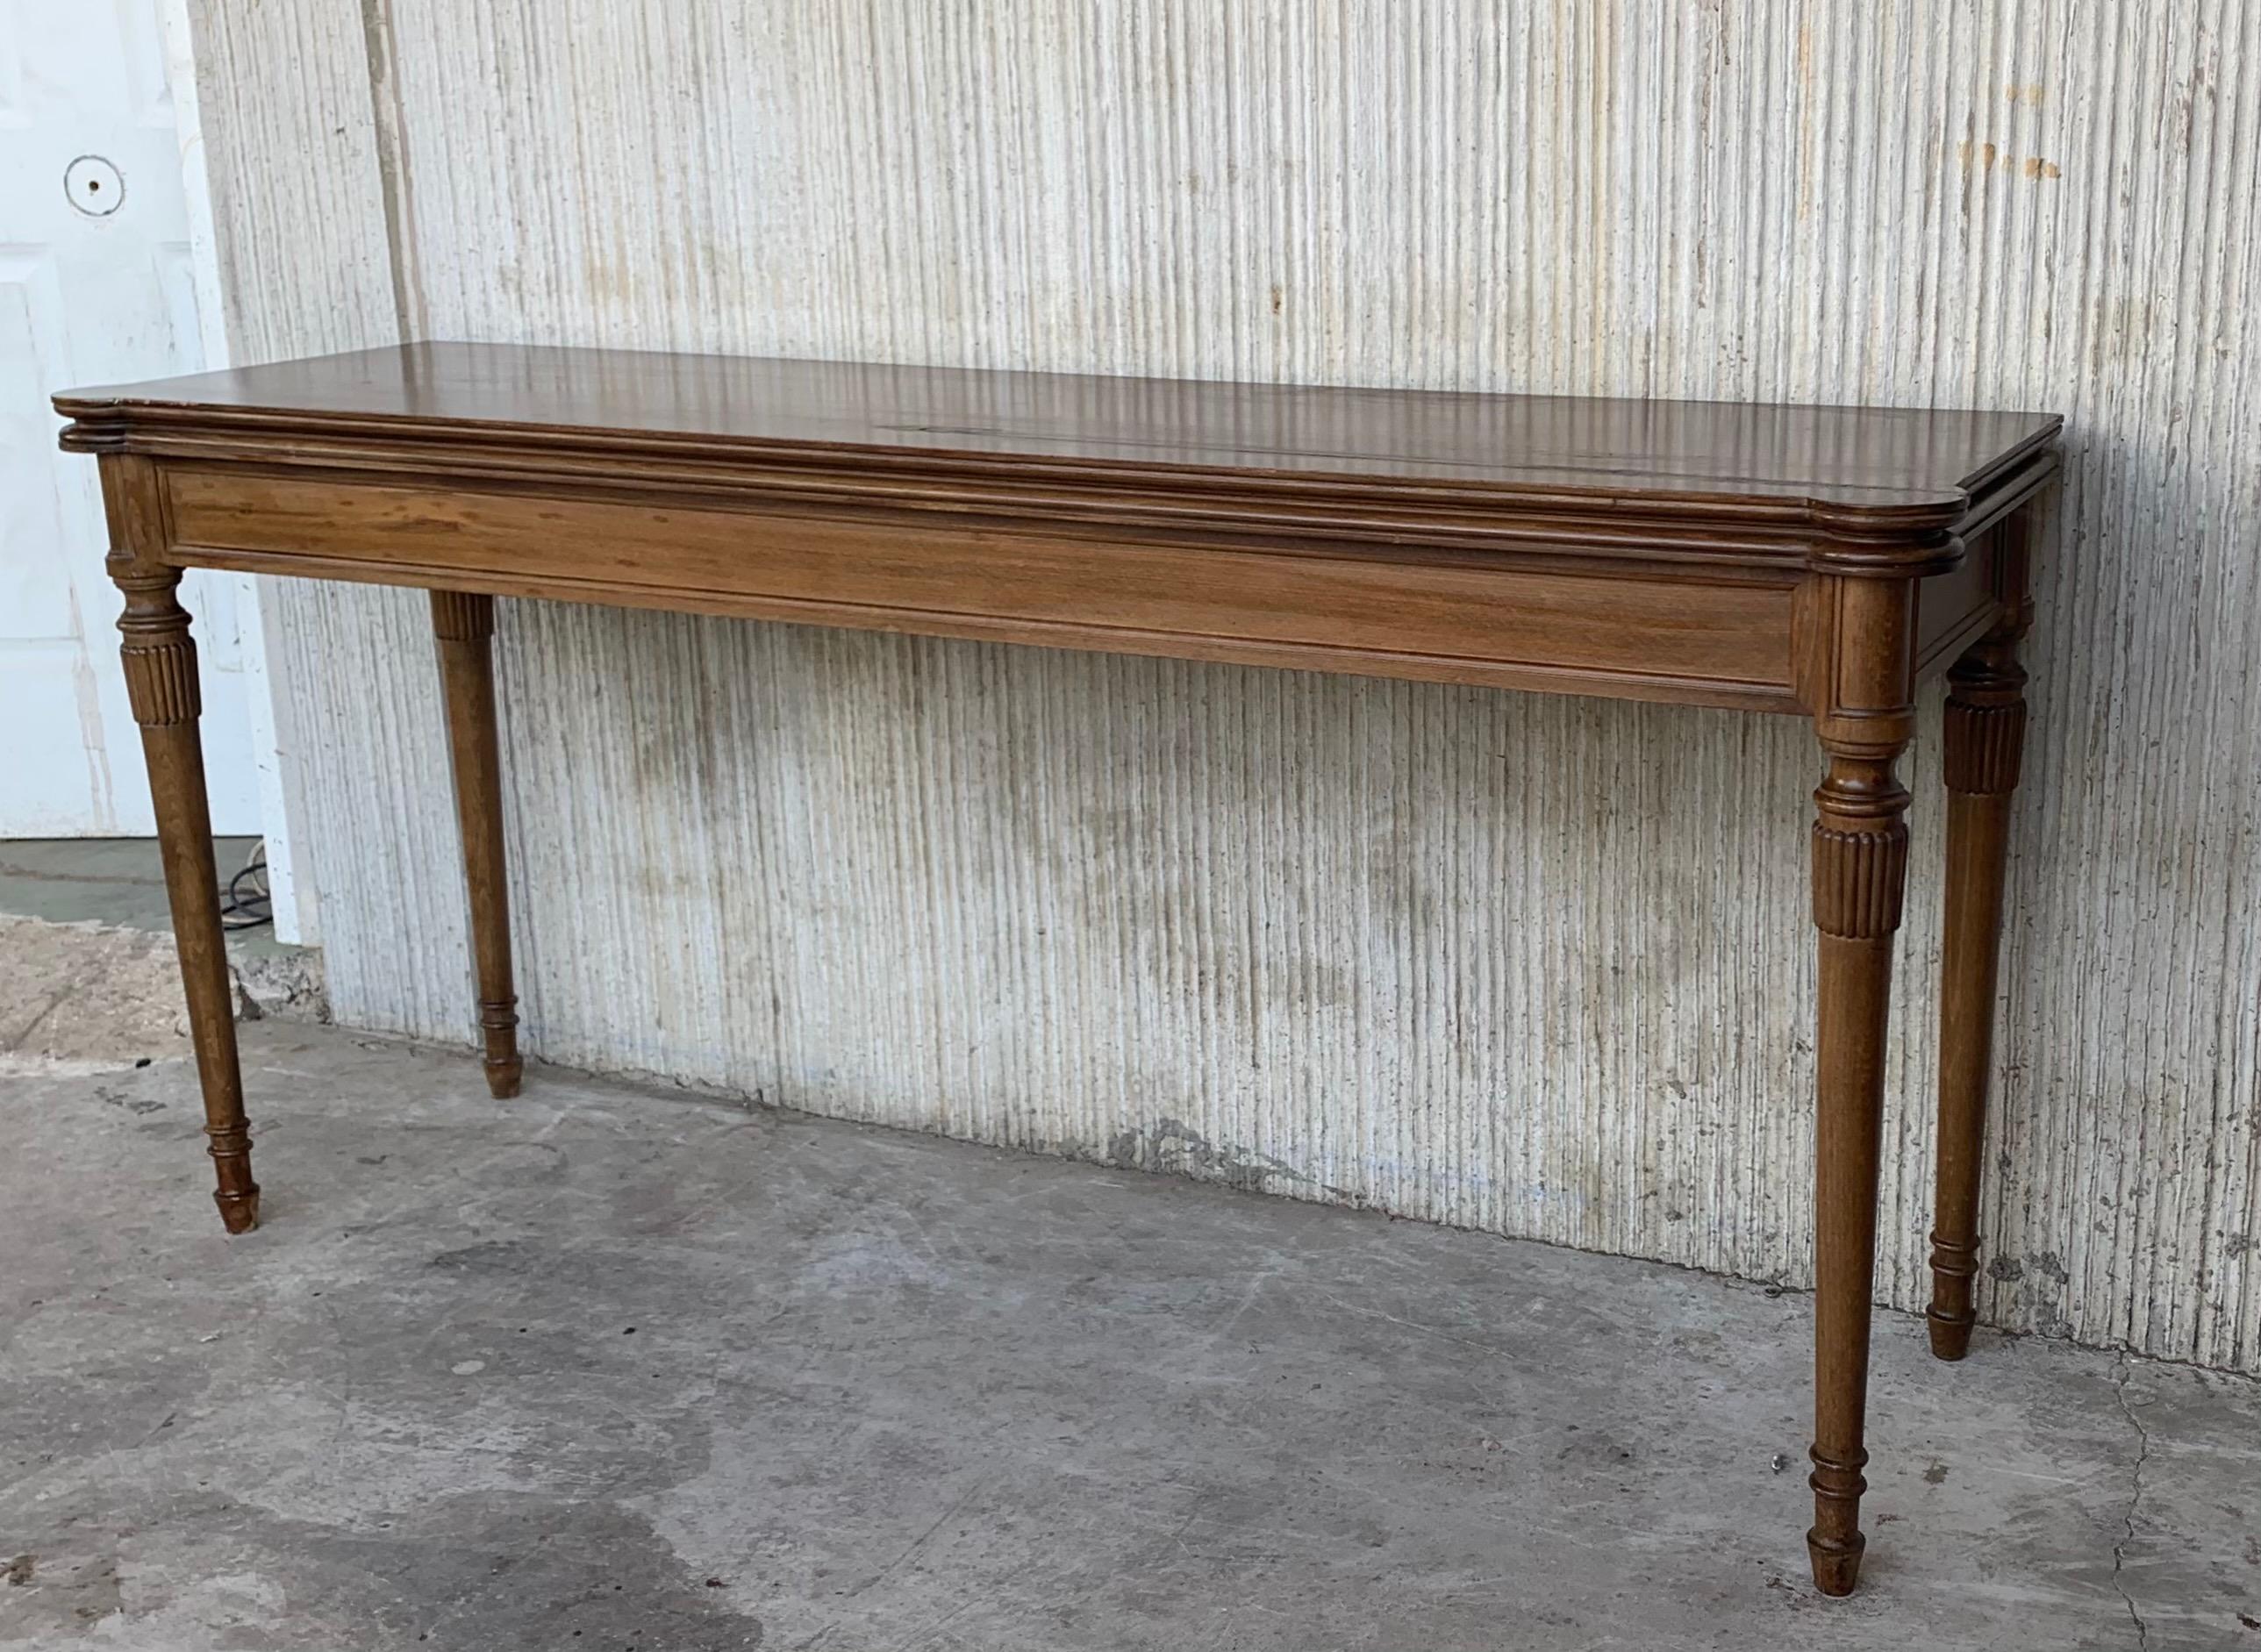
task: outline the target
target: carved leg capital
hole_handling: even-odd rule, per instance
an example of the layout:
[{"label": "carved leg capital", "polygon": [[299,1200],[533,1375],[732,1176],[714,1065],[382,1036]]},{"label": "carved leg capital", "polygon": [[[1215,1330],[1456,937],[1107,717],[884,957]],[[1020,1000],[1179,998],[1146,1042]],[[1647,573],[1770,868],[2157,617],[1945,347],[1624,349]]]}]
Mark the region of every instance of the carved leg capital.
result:
[{"label": "carved leg capital", "polygon": [[2020,780],[2027,715],[2024,690],[2028,679],[2018,658],[2019,628],[1998,630],[1973,647],[1949,672],[1949,691],[1943,716],[1943,752],[1946,781],[1950,793],[1990,796],[2012,793]]},{"label": "carved leg capital", "polygon": [[1848,807],[1833,790],[1835,776],[1817,793],[1818,814],[1812,831],[1812,870],[1814,922],[1821,934],[1848,940],[1871,940],[1891,937],[1901,923],[1908,845],[1904,812],[1909,800],[1885,763],[1877,773],[1860,776],[1858,808]]},{"label": "carved leg capital", "polygon": [[182,571],[169,566],[142,571],[112,557],[113,577],[126,599],[117,626],[121,635],[121,663],[132,713],[144,729],[195,723],[202,712],[197,652],[190,633],[190,618],[176,600]]},{"label": "carved leg capital", "polygon": [[435,637],[442,643],[457,642],[486,644],[494,634],[494,598],[483,594],[449,591],[432,591],[430,596]]}]

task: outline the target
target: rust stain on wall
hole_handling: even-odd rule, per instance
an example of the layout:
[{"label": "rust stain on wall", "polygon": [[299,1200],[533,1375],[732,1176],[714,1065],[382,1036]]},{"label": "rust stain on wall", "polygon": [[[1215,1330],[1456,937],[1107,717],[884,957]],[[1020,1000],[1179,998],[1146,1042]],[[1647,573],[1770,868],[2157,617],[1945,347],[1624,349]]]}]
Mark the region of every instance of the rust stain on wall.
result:
[{"label": "rust stain on wall", "polygon": [[2010,172],[2034,180],[2062,178],[2060,164],[2039,156],[2006,154],[1992,142],[1977,143],[1965,139],[1958,147],[1958,156],[1965,173]]}]

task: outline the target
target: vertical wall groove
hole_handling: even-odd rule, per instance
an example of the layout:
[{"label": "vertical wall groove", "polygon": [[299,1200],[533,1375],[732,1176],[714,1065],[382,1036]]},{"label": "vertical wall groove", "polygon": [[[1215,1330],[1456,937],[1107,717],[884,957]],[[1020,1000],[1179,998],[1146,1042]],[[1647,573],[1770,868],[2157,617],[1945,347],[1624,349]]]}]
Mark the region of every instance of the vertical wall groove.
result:
[{"label": "vertical wall groove", "polygon": [[[2070,470],[2042,565],[2028,774],[2020,806],[1981,1305],[1994,1321],[2261,1370],[2261,742],[2254,342],[2261,11],[2225,0],[1890,0],[1866,7],[1341,1],[1305,7],[619,4],[384,0],[407,290],[430,334],[1439,388],[2057,407],[2071,415]],[[829,1112],[1116,1159],[1760,1277],[1804,1278],[1811,1238],[1806,797],[1820,765],[1805,729],[1729,715],[511,603],[499,638],[530,1045],[555,1059],[693,1077]],[[468,1037],[470,1016],[435,698],[419,610],[388,595],[283,593],[341,1015],[427,1036]],[[369,95],[305,70],[333,6],[273,0],[205,18],[227,61],[212,90],[231,272],[255,354],[312,348],[391,299],[306,284],[381,193],[348,190],[308,219],[299,149],[251,140],[304,126],[340,178],[368,174]],[[1917,798],[1885,1144],[1884,1295],[1918,1303],[1927,1225],[1940,810],[1934,693],[1908,778]]]}]

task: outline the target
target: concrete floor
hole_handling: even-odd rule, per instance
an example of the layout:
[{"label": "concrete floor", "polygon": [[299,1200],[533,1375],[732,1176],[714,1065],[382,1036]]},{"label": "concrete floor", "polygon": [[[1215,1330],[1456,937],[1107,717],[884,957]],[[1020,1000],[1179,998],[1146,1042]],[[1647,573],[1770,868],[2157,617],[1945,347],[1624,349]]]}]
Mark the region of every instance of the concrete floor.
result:
[{"label": "concrete floor", "polygon": [[654,1091],[535,1066],[521,1100],[489,1102],[472,1058],[265,1022],[243,1029],[269,1226],[230,1242],[209,1203],[190,1066],[77,1060],[0,1080],[0,1646],[144,1649],[443,1648],[2261,1648],[2261,1393],[2252,1383],[2049,1344],[1987,1337],[1959,1368],[1932,1363],[1912,1321],[1879,1325],[1867,1588],[1843,1603],[1812,1592],[1802,1558],[1808,1302],[1684,1272]]}]

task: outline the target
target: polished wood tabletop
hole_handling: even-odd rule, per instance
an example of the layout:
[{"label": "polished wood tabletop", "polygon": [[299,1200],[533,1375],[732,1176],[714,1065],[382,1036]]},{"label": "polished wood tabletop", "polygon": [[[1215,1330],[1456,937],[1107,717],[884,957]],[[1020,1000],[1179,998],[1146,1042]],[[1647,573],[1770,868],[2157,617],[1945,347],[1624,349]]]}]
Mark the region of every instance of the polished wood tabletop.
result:
[{"label": "polished wood tabletop", "polygon": [[300,427],[456,427],[606,444],[909,456],[938,464],[1000,460],[1152,471],[1193,470],[1323,483],[1327,478],[1531,493],[1712,501],[1726,511],[1816,500],[1877,513],[1955,505],[2053,437],[2058,420],[2034,414],[1540,397],[1198,381],[464,343],[427,343],[233,370],[71,395],[57,405],[84,422],[130,408],[149,429],[172,421],[212,429],[275,415]]},{"label": "polished wood tabletop", "polygon": [[1858,1571],[1885,1018],[1906,879],[1907,794],[1897,777],[1922,679],[1945,672],[1948,836],[1932,1341],[1943,1359],[1967,1351],[2006,845],[2026,714],[2020,661],[2041,501],[2056,470],[2060,420],[2042,413],[1764,406],[1236,384],[484,344],[425,343],[58,396],[66,449],[100,455],[128,693],[144,735],[225,1225],[239,1233],[259,1221],[202,776],[195,651],[177,586],[191,565],[415,586],[429,590],[465,860],[477,1016],[493,1095],[520,1086],[492,647],[495,598],[562,599],[1037,644],[1736,707],[1810,717],[1820,747],[1812,851],[1819,968],[1812,1574],[1825,1593],[1850,1592]]}]

